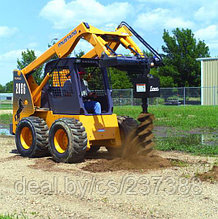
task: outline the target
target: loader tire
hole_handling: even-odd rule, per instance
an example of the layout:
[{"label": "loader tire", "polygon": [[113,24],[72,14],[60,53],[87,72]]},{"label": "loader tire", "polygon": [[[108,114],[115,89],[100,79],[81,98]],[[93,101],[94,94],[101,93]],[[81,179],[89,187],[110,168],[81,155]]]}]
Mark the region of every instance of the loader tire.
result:
[{"label": "loader tire", "polygon": [[130,134],[132,132],[137,128],[138,124],[136,120],[130,117],[126,116],[117,116],[120,133],[121,139],[121,147],[119,148],[108,147],[107,149],[112,155],[116,155],[118,156],[122,155],[123,150],[125,147],[127,143],[127,138]]},{"label": "loader tire", "polygon": [[18,152],[24,157],[38,157],[43,156],[48,154],[48,135],[49,131],[46,122],[42,119],[38,117],[26,117],[21,120],[18,124],[16,130],[15,136],[15,140]]},{"label": "loader tire", "polygon": [[73,163],[83,162],[85,154],[86,153],[87,143],[87,135],[85,129],[80,121],[77,120],[73,118],[63,118],[56,120],[52,125],[50,129],[49,136],[49,146],[50,152],[56,162]]},{"label": "loader tire", "polygon": [[95,154],[99,151],[100,147],[101,146],[91,146],[90,149],[85,153],[90,154]]}]

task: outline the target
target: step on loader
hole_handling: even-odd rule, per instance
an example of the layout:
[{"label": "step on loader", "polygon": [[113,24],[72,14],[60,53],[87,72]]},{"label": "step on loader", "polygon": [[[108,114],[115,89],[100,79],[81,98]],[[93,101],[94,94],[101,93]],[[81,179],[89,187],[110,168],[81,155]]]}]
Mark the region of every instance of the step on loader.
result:
[{"label": "step on loader", "polygon": [[[159,96],[159,79],[154,77],[149,74],[151,67],[156,67],[162,65],[162,58],[154,49],[125,22],[121,22],[114,32],[109,32],[100,30],[86,23],[82,23],[61,39],[35,60],[23,69],[14,71],[13,118],[13,122],[11,125],[11,134],[15,135],[17,149],[21,156],[28,157],[38,157],[50,153],[55,161],[59,162],[72,163],[83,161],[86,152],[95,152],[102,146],[106,147],[110,152],[115,152],[123,150],[124,158],[129,153],[144,153],[150,150],[153,144],[152,140],[153,136],[152,132],[153,126],[153,115],[148,113],[148,106],[147,99],[150,97],[155,97]],[[139,123],[135,120],[127,116],[117,116],[113,111],[112,91],[110,83],[110,68],[114,68],[134,74],[134,98],[142,98],[142,112],[138,118]],[[84,97],[83,83],[80,76],[82,71],[87,77],[97,73],[102,90],[95,90],[94,96],[90,97]],[[73,58],[69,56],[81,39],[88,41],[94,48],[79,58]],[[44,77],[40,85],[37,84],[34,78],[34,70],[46,63],[44,73]],[[153,55],[153,57],[146,57],[133,40],[133,34]],[[86,107],[87,101],[94,101],[100,104],[101,108],[101,113],[96,113]],[[115,52],[120,45],[132,52],[132,56],[124,56]],[[51,59],[55,54],[59,59]],[[130,142],[126,142],[127,137],[131,137]],[[67,90],[65,84],[68,83]]]}]

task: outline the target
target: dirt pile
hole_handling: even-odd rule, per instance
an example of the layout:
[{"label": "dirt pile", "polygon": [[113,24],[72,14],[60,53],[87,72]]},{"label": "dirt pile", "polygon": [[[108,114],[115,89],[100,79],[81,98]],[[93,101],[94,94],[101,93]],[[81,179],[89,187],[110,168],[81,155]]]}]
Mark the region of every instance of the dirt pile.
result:
[{"label": "dirt pile", "polygon": [[37,158],[39,159],[35,159],[35,163],[27,166],[33,169],[41,169],[45,171],[52,171],[56,168],[54,167],[57,167],[58,163],[55,163],[52,159],[48,158]]},{"label": "dirt pile", "polygon": [[94,163],[91,163],[82,168],[83,170],[93,172],[100,172],[117,171],[124,170],[145,171],[155,169],[164,168],[172,166],[170,160],[161,157],[157,155],[155,155],[155,151],[152,151],[152,152],[146,155],[142,156],[142,155],[129,159],[120,158],[116,158],[112,160],[107,160],[103,159],[98,161]]},{"label": "dirt pile", "polygon": [[209,171],[205,173],[201,174],[198,174],[197,178],[198,177],[199,177],[201,181],[207,181],[211,183],[213,183],[218,182],[218,166],[213,166],[213,168]]},{"label": "dirt pile", "polygon": [[140,122],[137,128],[136,128],[128,135],[124,141],[122,153],[121,157],[110,160],[100,160],[94,163],[89,164],[83,168],[83,170],[95,172],[117,171],[122,170],[136,170],[143,171],[162,168],[172,166],[170,161],[155,154],[155,152],[153,149],[154,144],[152,141],[153,137],[154,137],[152,133],[154,116],[148,113],[141,113],[138,118]]}]

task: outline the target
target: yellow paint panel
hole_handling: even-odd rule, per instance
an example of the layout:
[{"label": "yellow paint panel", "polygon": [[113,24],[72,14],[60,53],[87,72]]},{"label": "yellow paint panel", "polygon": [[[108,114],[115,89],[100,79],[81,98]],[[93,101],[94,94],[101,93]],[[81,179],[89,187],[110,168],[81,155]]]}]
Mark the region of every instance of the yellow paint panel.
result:
[{"label": "yellow paint panel", "polygon": [[43,118],[46,122],[49,128],[50,128],[54,121],[61,118],[74,118],[78,120],[82,123],[85,128],[87,134],[88,142],[88,147],[89,145],[90,144],[94,144],[94,141],[107,141],[108,146],[121,146],[121,141],[119,128],[116,114],[108,115],[96,115],[92,116],[78,115],[61,115],[55,114],[54,115],[52,111],[49,111],[45,112],[36,112],[35,115],[40,117]]}]

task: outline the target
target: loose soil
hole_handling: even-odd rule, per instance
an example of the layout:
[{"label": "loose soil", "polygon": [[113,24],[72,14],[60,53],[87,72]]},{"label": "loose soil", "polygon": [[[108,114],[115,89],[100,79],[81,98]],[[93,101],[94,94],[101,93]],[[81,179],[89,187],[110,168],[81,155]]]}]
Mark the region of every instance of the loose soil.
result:
[{"label": "loose soil", "polygon": [[[217,157],[206,157],[192,156],[184,153],[153,151],[146,156],[139,155],[136,159],[114,158],[103,148],[95,155],[87,155],[83,163],[71,164],[56,163],[49,157],[35,158],[33,159],[20,157],[17,153],[13,137],[3,137],[0,137],[1,150],[0,151],[0,214],[13,214],[30,218],[146,218],[216,218],[218,214],[218,202],[217,161]],[[211,173],[213,178],[213,183],[206,181],[202,177],[207,175],[207,178],[211,178]]]},{"label": "loose soil", "polygon": [[155,155],[155,151],[151,151],[148,155],[144,156],[140,155],[130,159],[119,158],[115,158],[111,160],[105,160],[103,159],[85,166],[83,169],[84,170],[92,172],[102,172],[113,171],[128,170],[132,170],[136,171],[145,172],[149,170],[153,170],[163,168],[170,167],[172,166],[170,160],[161,157],[157,155]]},{"label": "loose soil", "polygon": [[213,183],[218,182],[218,166],[213,166],[213,168],[209,171],[205,173],[202,174],[198,174],[197,177],[198,177],[203,181],[207,181]]}]

